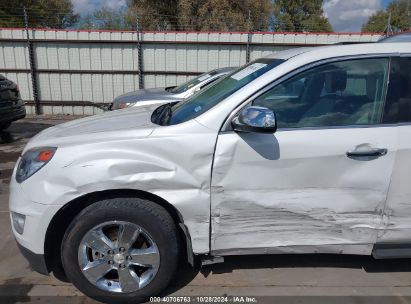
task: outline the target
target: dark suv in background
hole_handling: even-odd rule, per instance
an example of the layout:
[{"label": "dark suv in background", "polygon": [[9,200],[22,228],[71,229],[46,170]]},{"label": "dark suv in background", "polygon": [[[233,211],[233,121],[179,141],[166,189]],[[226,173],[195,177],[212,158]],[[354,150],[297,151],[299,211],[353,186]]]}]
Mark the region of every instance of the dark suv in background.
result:
[{"label": "dark suv in background", "polygon": [[24,102],[21,98],[19,89],[18,85],[4,77],[3,75],[0,75],[0,131],[9,127],[12,122],[24,118],[26,115],[25,107],[24,106]]}]

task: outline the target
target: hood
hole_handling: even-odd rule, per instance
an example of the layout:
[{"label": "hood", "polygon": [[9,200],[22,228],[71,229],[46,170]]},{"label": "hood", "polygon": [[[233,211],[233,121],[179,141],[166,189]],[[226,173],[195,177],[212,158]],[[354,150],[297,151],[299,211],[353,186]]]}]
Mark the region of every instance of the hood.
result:
[{"label": "hood", "polygon": [[45,145],[49,145],[53,146],[59,143],[66,143],[83,141],[88,142],[103,140],[109,140],[111,137],[117,139],[123,136],[141,137],[145,137],[151,134],[156,125],[151,122],[151,114],[157,106],[143,106],[114,111],[75,120],[58,125],[44,130],[32,138],[25,150],[29,149],[34,146]]},{"label": "hood", "polygon": [[119,103],[128,102],[133,102],[145,100],[158,99],[164,99],[168,97],[171,97],[176,94],[166,91],[166,88],[153,88],[151,89],[143,89],[127,93],[119,96],[112,101],[114,105]]}]

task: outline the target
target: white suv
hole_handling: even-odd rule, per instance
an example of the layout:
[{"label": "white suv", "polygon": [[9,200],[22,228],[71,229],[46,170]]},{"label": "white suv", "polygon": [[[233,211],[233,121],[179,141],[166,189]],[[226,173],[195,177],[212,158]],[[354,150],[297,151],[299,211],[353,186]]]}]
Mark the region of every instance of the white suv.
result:
[{"label": "white suv", "polygon": [[325,253],[373,255],[377,258],[411,257],[411,188],[409,184],[411,173],[411,44],[387,43],[293,49],[256,60],[224,77],[208,88],[177,104],[166,104],[157,108],[143,107],[117,111],[66,123],[43,131],[29,142],[15,168],[10,187],[10,208],[13,231],[23,253],[37,271],[44,273],[64,271],[70,281],[84,293],[100,301],[119,303],[142,301],[161,292],[169,283],[176,271],[178,259],[187,252],[190,263],[196,255],[211,259],[226,255],[292,253]]}]

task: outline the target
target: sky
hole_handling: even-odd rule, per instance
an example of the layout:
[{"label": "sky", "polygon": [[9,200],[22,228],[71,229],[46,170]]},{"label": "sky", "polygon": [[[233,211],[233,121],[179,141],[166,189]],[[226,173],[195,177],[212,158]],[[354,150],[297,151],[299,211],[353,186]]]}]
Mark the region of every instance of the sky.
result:
[{"label": "sky", "polygon": [[[366,22],[369,16],[379,10],[384,8],[392,0],[324,0],[323,10],[325,14],[329,19],[333,27],[334,31],[343,32],[357,32],[361,30],[362,24]],[[84,15],[104,6],[114,9],[120,9],[126,5],[127,0],[71,0],[73,3],[75,12]]]},{"label": "sky", "polygon": [[75,12],[82,15],[85,15],[92,12],[96,9],[98,9],[102,7],[107,7],[113,9],[119,9],[125,6],[127,2],[127,0],[71,0],[73,4]]},{"label": "sky", "polygon": [[386,7],[391,0],[325,0],[323,5],[324,13],[329,19],[335,31],[342,32],[356,32],[361,30],[361,26],[367,21],[369,16],[373,14],[377,11]]}]

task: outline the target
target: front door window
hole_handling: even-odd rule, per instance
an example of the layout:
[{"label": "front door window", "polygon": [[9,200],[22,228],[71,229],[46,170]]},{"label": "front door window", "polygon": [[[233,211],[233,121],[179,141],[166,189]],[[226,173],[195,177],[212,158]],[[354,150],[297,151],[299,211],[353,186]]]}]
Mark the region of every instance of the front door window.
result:
[{"label": "front door window", "polygon": [[389,65],[389,58],[374,58],[372,59],[364,59],[350,60],[326,64],[314,68],[295,76],[265,93],[254,100],[253,105],[266,107],[271,109],[276,113],[279,128],[320,127],[334,126],[365,125],[377,124],[381,122],[384,106]]}]

